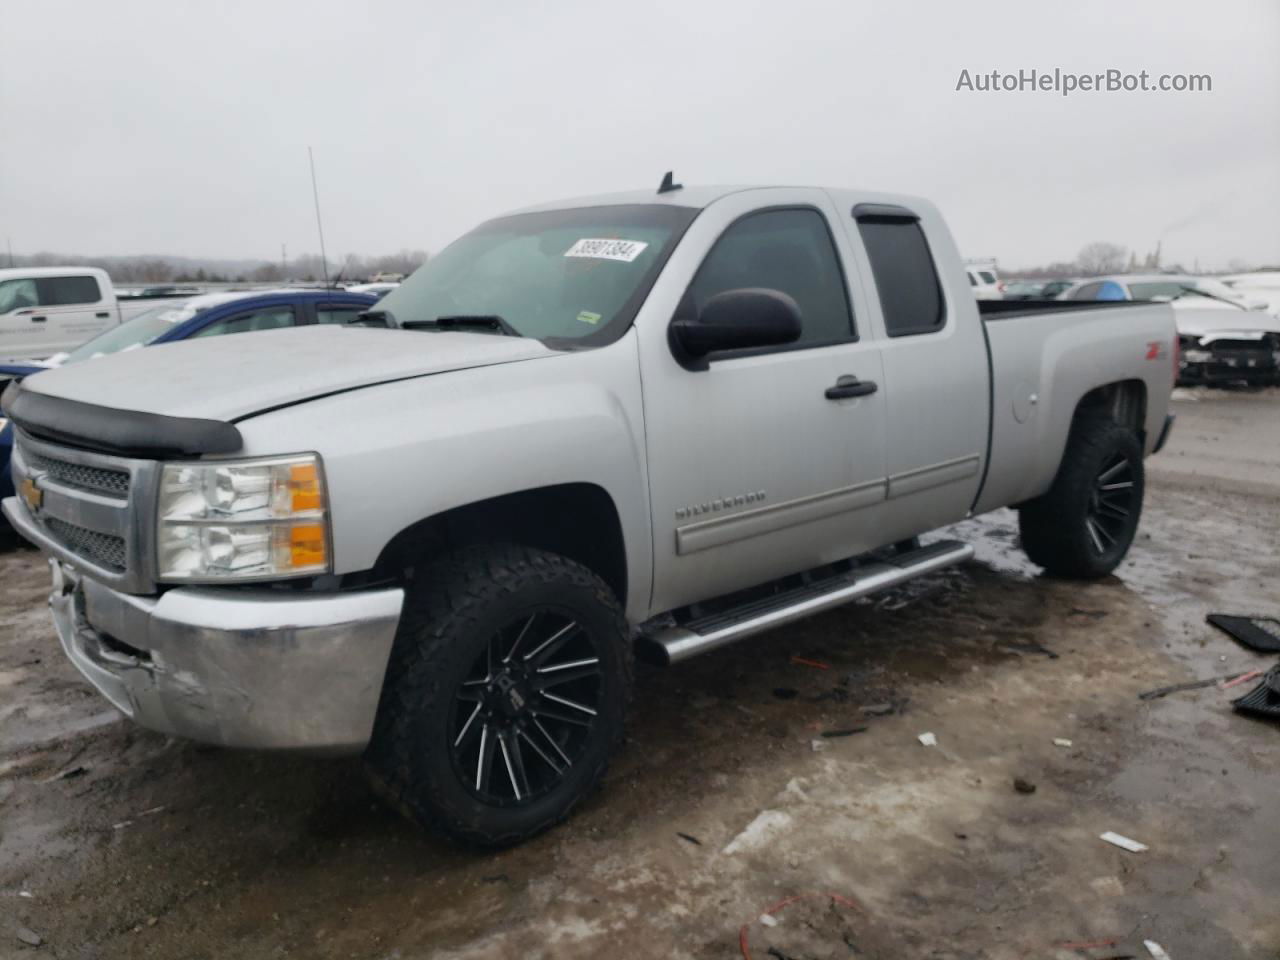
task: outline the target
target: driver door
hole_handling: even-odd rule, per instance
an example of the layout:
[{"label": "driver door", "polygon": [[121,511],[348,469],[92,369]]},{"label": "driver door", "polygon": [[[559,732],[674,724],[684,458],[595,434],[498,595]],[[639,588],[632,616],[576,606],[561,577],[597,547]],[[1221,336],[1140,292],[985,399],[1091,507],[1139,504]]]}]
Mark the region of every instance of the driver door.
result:
[{"label": "driver door", "polygon": [[[664,272],[662,295],[652,298],[638,324],[651,495],[655,567],[653,610],[667,610],[854,555],[877,546],[877,507],[885,498],[885,410],[880,349],[866,322],[861,292],[847,280],[855,275],[843,231],[831,229],[839,221],[828,197],[820,190],[753,190],[730,195],[706,207],[689,229]],[[794,344],[712,354],[704,369],[686,369],[674,358],[666,338],[673,300],[695,310],[717,293],[743,287],[765,287],[789,294],[801,308],[802,335]],[[877,386],[876,392],[850,397],[832,389],[851,378]]]}]

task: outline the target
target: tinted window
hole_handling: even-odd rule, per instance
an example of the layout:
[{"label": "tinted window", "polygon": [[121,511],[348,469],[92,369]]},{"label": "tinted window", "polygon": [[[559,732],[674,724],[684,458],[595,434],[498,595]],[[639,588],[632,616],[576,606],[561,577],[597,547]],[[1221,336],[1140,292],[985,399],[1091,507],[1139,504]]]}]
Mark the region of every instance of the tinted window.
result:
[{"label": "tinted window", "polygon": [[935,266],[922,229],[916,220],[871,217],[858,220],[859,232],[867,251],[878,292],[887,332],[890,337],[931,332],[942,328],[945,321],[945,307]]},{"label": "tinted window", "polygon": [[96,279],[90,276],[78,276],[76,277],[64,277],[42,278],[37,281],[40,292],[40,305],[50,306],[95,303],[102,299]]},{"label": "tinted window", "polygon": [[295,315],[292,307],[283,306],[265,308],[215,322],[196,333],[195,337],[217,336],[229,334],[260,331],[288,327],[295,324]]},{"label": "tinted window", "polygon": [[35,280],[22,278],[0,281],[0,314],[8,313],[15,310],[38,306],[39,298]]},{"label": "tinted window", "polygon": [[370,308],[363,306],[348,306],[327,305],[317,307],[316,315],[318,324],[345,324],[350,322]]},{"label": "tinted window", "polygon": [[1112,281],[1108,281],[1101,284],[1099,291],[1096,296],[1096,300],[1115,301],[1122,301],[1126,299],[1124,288],[1118,283]]},{"label": "tinted window", "polygon": [[982,271],[980,275],[983,281],[988,284],[994,284],[996,281],[995,275],[990,272]]},{"label": "tinted window", "polygon": [[1166,281],[1162,282],[1145,282],[1129,284],[1134,300],[1149,300],[1157,297],[1174,298],[1179,296],[1186,292],[1186,284],[1174,281]]},{"label": "tinted window", "polygon": [[788,209],[761,212],[739,219],[722,234],[702,264],[688,291],[694,309],[700,310],[710,298],[725,291],[753,287],[773,289],[790,295],[800,307],[802,322],[801,344],[818,344],[850,340],[853,335],[852,319],[842,272],[826,221],[815,209]]},{"label": "tinted window", "polygon": [[1086,284],[1078,289],[1071,295],[1070,299],[1075,300],[1094,300],[1102,286],[1101,282]]},{"label": "tinted window", "polygon": [[977,286],[978,282],[975,277],[972,273],[967,273],[968,280],[971,286]]}]

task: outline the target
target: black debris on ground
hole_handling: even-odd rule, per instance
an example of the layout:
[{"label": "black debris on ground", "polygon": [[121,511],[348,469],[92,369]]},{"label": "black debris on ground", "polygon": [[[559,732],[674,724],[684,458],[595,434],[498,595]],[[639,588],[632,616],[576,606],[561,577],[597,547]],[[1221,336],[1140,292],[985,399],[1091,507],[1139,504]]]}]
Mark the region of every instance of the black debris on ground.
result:
[{"label": "black debris on ground", "polygon": [[1272,719],[1280,719],[1280,665],[1271,669],[1254,689],[1243,696],[1233,701],[1233,706],[1236,711],[1246,714]]},{"label": "black debris on ground", "polygon": [[1206,618],[1206,622],[1222,630],[1244,646],[1255,651],[1265,653],[1280,653],[1280,618],[1241,616],[1216,613],[1211,613]]}]

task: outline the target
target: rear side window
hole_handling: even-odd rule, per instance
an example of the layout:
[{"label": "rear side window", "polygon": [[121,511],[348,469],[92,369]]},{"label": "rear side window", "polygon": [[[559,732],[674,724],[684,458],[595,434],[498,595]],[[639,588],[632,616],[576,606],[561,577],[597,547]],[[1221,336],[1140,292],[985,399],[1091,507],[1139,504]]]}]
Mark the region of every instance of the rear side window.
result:
[{"label": "rear side window", "polygon": [[90,276],[61,277],[41,278],[36,281],[40,292],[40,306],[53,306],[96,303],[101,299],[100,289],[95,278]]},{"label": "rear side window", "polygon": [[710,298],[725,291],[753,287],[773,289],[790,295],[801,309],[802,333],[796,344],[807,347],[853,339],[852,317],[842,271],[825,218],[817,210],[798,208],[763,211],[745,216],[731,225],[721,236],[703,262],[688,291],[695,309],[700,310]]},{"label": "rear side window", "polygon": [[945,305],[937,272],[923,232],[917,220],[911,217],[868,216],[858,218],[858,228],[870,261],[888,334],[892,337],[930,333],[941,329],[945,322]]},{"label": "rear side window", "polygon": [[985,284],[993,284],[996,282],[996,278],[993,273],[984,271],[979,273]]},{"label": "rear side window", "polygon": [[361,313],[365,312],[368,308],[363,306],[345,305],[322,305],[317,307],[316,314],[317,324],[345,324],[351,322]]}]

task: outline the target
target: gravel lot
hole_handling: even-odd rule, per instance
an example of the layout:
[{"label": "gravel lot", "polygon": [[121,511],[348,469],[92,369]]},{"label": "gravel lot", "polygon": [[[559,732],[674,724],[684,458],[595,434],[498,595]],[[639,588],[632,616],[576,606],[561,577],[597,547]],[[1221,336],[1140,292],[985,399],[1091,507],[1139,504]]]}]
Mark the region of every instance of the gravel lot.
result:
[{"label": "gravel lot", "polygon": [[[1280,727],[1232,714],[1229,692],[1209,688],[1141,702],[1143,689],[1269,665],[1203,623],[1207,611],[1280,614],[1280,392],[1179,391],[1171,447],[1149,463],[1148,503],[1138,543],[1117,577],[1084,586],[1039,577],[1016,550],[1016,517],[1007,511],[958,525],[955,534],[978,544],[979,560],[898,591],[708,655],[676,670],[641,672],[631,736],[601,789],[570,823],[520,848],[496,854],[468,854],[420,834],[373,801],[356,763],[232,753],[169,740],[125,723],[64,662],[46,617],[47,567],[34,551],[12,543],[0,550],[0,957],[499,957],[738,958],[743,938],[753,957],[988,958],[1147,956],[1142,939],[1158,941],[1174,960],[1280,958]],[[1131,854],[1098,839],[1108,829],[1149,845]],[[771,904],[806,892],[822,895],[778,908],[775,927],[755,919]],[[1062,943],[1120,940],[1111,952],[1063,947]],[[893,712],[869,716],[862,708],[886,703]]]}]

